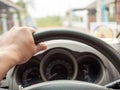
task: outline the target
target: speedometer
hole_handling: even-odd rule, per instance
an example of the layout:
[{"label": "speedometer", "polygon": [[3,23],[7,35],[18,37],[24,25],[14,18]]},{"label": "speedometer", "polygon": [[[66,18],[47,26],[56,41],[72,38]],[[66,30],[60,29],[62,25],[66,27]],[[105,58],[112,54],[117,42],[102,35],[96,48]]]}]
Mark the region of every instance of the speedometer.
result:
[{"label": "speedometer", "polygon": [[77,64],[75,59],[71,53],[64,49],[53,49],[49,51],[48,52],[43,58],[43,60],[41,60],[40,69],[41,76],[44,81],[59,80],[71,80],[76,78],[77,72]]},{"label": "speedometer", "polygon": [[68,61],[57,59],[59,60],[54,60],[50,63],[48,65],[45,69],[46,69],[45,72],[45,76],[47,80],[55,80],[68,79],[72,79],[74,71],[74,69],[69,62],[66,62]]}]

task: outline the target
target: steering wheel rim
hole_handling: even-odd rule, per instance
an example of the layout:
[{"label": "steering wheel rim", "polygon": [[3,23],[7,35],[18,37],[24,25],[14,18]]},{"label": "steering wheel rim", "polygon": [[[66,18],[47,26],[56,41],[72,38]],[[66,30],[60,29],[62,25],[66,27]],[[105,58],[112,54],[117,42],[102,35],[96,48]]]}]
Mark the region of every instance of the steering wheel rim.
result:
[{"label": "steering wheel rim", "polygon": [[[89,35],[82,33],[78,31],[72,30],[43,30],[45,31],[40,31],[33,34],[34,39],[36,44],[40,42],[51,40],[62,39],[72,40],[76,41],[81,42],[90,46],[94,48],[99,51],[106,56],[115,67],[118,71],[120,74],[120,54],[114,49],[109,45],[105,43],[105,42],[98,39]],[[96,89],[102,90],[106,90],[107,88],[94,84],[90,84],[89,82],[89,84],[86,82],[79,82],[79,86],[79,90],[86,90],[90,89],[91,88],[93,90],[98,90]],[[48,89],[51,90],[58,90],[60,88],[61,88],[60,90],[69,90],[67,86],[67,89],[65,86],[63,89],[62,86],[57,89],[52,88],[53,87],[58,84],[55,84],[55,82],[61,83],[62,82],[62,85],[65,85],[65,83],[69,84],[67,83],[71,82],[69,85],[69,86],[74,85],[76,84],[76,80],[75,82],[73,81],[67,81],[69,82],[65,81],[65,82],[63,81],[51,81],[47,83],[47,85],[51,87],[51,88]],[[34,88],[30,86],[31,87],[29,87],[24,90],[32,90],[30,89],[34,90],[32,89],[39,90],[37,89],[36,88],[42,88],[41,84],[39,84],[39,87],[38,87],[38,83]],[[78,90],[78,89],[75,88],[78,88],[78,87],[74,87],[74,89],[70,89],[73,90]],[[47,88],[46,89],[44,88],[45,89],[39,89],[41,90],[48,90]],[[46,87],[48,87],[46,85],[46,83],[45,86]],[[96,87],[95,88],[95,89],[92,88]],[[45,83],[47,82],[43,82]]]},{"label": "steering wheel rim", "polygon": [[110,90],[108,88],[98,85],[90,83],[80,81],[76,81],[64,80],[58,80],[54,81],[51,81],[38,84],[22,89],[25,90]]}]

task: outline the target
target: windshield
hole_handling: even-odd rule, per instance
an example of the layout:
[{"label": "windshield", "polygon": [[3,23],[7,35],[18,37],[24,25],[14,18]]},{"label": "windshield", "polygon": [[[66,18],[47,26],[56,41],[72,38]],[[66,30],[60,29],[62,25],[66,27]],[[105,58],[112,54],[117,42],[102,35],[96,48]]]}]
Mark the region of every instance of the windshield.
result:
[{"label": "windshield", "polygon": [[120,27],[120,0],[0,0],[0,33],[3,33],[9,30],[11,27],[16,26],[29,26],[34,28],[37,30],[56,29],[66,29],[78,30],[81,32],[92,35],[103,40],[112,42],[112,41],[116,40],[113,38],[119,37]]}]

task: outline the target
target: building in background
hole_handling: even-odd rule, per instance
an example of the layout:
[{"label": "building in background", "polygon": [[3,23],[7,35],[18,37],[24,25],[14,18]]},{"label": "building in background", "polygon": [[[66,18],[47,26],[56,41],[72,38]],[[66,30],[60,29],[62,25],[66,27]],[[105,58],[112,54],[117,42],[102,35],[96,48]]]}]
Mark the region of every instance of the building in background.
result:
[{"label": "building in background", "polygon": [[116,20],[119,25],[119,29],[120,27],[120,0],[115,0],[115,4],[116,8],[115,6],[116,10]]},{"label": "building in background", "polygon": [[[68,21],[68,23],[72,23],[71,27],[73,24],[74,26],[72,19],[70,18],[74,18],[75,15],[73,15],[77,12],[78,13],[79,11],[79,13],[86,10],[89,12],[87,13],[81,17],[80,15],[81,20],[83,20],[83,23],[87,21],[89,22],[85,24],[88,24],[86,28],[89,29],[90,29],[90,24],[93,22],[116,22],[118,26],[119,31],[120,29],[120,0],[95,0],[95,1],[88,5],[87,7],[83,8],[74,8],[71,10],[70,11],[71,14],[69,15],[71,15]],[[84,19],[87,14],[87,20],[84,20]],[[82,22],[77,22],[79,23],[79,27],[81,26],[80,23]],[[69,22],[70,21],[72,22]]]},{"label": "building in background", "polygon": [[38,27],[37,26],[36,21],[36,19],[34,18],[36,14],[35,9],[35,5],[33,0],[22,0],[25,2],[25,6],[27,14],[25,20],[25,22],[26,26],[30,26],[34,28]]},{"label": "building in background", "polygon": [[3,33],[7,31],[12,27],[14,26],[18,26],[21,25],[21,21],[20,18],[21,20],[20,15],[20,7],[19,7],[11,1],[9,0],[0,0],[0,33]]},{"label": "building in background", "polygon": [[89,15],[89,22],[92,22],[93,22],[93,21],[91,21],[91,17],[92,18],[94,19],[94,22],[105,22],[110,21],[116,21],[115,16],[116,9],[115,6],[115,0],[97,0],[95,1],[85,8],[88,9],[90,13],[92,12],[90,11],[94,11],[94,13],[90,14]]},{"label": "building in background", "polygon": [[70,10],[66,13],[66,18],[63,23],[65,27],[66,26],[72,28],[74,28],[75,30],[75,28],[80,30],[81,31],[86,31],[88,28],[88,12],[89,11],[85,10],[72,9]]}]

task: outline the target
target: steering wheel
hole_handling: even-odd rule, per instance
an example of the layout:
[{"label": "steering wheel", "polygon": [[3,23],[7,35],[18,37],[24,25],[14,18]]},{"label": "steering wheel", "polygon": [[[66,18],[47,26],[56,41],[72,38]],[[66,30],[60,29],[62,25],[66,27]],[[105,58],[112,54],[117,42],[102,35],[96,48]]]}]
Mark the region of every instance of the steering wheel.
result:
[{"label": "steering wheel", "polygon": [[[116,68],[120,74],[120,54],[114,49],[109,45],[102,41],[96,38],[86,34],[82,33],[78,31],[70,30],[43,30],[45,31],[36,32],[33,36],[36,44],[40,42],[51,40],[64,39],[69,40],[73,40],[79,42],[81,42],[90,46],[101,52],[101,53],[105,55]],[[30,86],[22,90],[109,90],[109,89],[103,86],[98,85],[90,83],[79,81],[61,80],[57,80],[59,81],[50,81],[42,83],[37,84],[32,86]]]}]

